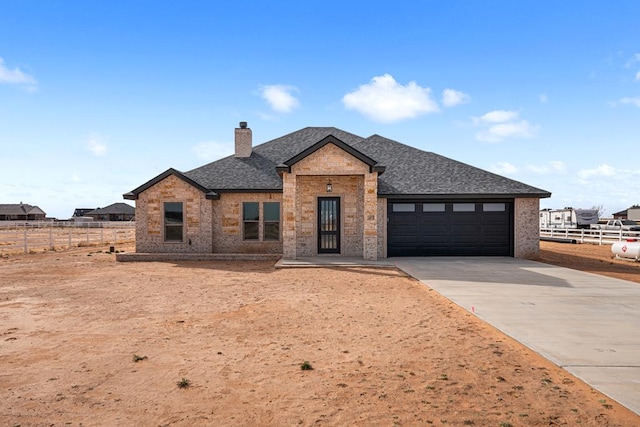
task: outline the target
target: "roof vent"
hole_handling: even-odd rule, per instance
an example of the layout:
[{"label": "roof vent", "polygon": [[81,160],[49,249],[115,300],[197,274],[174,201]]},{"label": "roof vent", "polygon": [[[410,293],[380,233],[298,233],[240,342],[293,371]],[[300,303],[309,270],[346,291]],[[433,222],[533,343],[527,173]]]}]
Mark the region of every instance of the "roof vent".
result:
[{"label": "roof vent", "polygon": [[242,129],[246,129],[247,127],[247,123],[246,121],[243,121],[239,122],[239,127]]}]

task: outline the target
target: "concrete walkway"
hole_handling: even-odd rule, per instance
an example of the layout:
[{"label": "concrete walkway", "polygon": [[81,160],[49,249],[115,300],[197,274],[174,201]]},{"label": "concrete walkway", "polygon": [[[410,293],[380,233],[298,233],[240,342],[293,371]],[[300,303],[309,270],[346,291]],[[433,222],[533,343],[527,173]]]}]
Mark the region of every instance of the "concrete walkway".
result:
[{"label": "concrete walkway", "polygon": [[616,401],[640,415],[640,284],[530,261],[510,258],[429,257],[425,258],[391,258],[396,266],[500,330],[545,357]]},{"label": "concrete walkway", "polygon": [[344,257],[340,256],[324,255],[325,256],[305,257],[301,257],[297,259],[280,259],[275,266],[277,268],[310,268],[325,267],[329,268],[333,267],[348,268],[368,267],[369,268],[391,268],[395,269],[396,265],[388,259],[373,260],[365,260],[360,257]]}]

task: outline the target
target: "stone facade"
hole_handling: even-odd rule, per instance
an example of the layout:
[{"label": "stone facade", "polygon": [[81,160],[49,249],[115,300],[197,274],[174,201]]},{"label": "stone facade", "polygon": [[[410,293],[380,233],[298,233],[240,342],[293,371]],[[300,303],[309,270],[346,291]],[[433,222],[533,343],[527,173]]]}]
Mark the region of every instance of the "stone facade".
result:
[{"label": "stone facade", "polygon": [[514,202],[514,258],[536,259],[539,255],[539,198],[516,198]]},{"label": "stone facade", "polygon": [[[280,210],[281,227],[282,229],[282,194],[278,193],[222,193],[219,200],[213,200],[213,253],[259,254],[281,254],[283,250],[281,229],[281,238],[277,241],[263,241],[264,229],[264,202],[280,202]],[[254,241],[243,240],[243,219],[242,206],[243,202],[258,202],[260,214],[259,229],[259,241]]]},{"label": "stone facade", "polygon": [[[212,200],[206,199],[205,194],[176,176],[171,175],[152,187],[141,193],[136,201],[136,252],[153,252],[157,253],[212,252]],[[164,242],[164,202],[182,202],[184,207],[183,217],[184,237],[183,242]]]},{"label": "stone facade", "polygon": [[[371,172],[369,166],[333,144],[327,144],[292,166],[290,173],[283,173],[283,254],[285,258],[294,259],[298,257],[313,256],[318,255],[317,206],[319,197],[338,197],[340,201],[341,217],[340,254],[344,256],[354,256],[375,260],[378,256],[378,219],[377,172]],[[332,186],[332,192],[328,194],[326,189],[329,182]]]},{"label": "stone facade", "polygon": [[[218,254],[280,254],[289,259],[318,255],[318,198],[323,197],[335,197],[340,199],[340,255],[374,260],[387,257],[387,199],[377,197],[377,172],[372,172],[370,166],[332,143],[328,143],[292,165],[289,172],[282,172],[283,193],[220,193],[218,201],[205,198],[207,190],[193,185],[176,175],[170,175],[139,193],[136,202],[136,253]],[[519,258],[535,258],[539,255],[538,198],[515,198],[514,203],[514,257]],[[164,242],[164,202],[181,202],[183,206],[183,242]],[[280,240],[264,241],[264,202],[280,202]],[[242,202],[258,202],[260,215],[258,240],[244,240]],[[326,192],[329,181],[333,191]]]}]

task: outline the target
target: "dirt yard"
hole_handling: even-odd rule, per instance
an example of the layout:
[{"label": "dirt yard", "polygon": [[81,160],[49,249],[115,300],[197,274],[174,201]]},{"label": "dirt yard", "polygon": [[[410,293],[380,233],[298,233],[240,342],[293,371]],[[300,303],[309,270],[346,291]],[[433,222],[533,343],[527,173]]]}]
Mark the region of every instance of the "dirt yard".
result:
[{"label": "dirt yard", "polygon": [[[0,426],[124,425],[149,426],[233,425],[272,426],[294,425],[335,426],[353,425],[518,426],[640,426],[639,417],[414,280],[394,270],[273,269],[273,263],[221,262],[119,263],[103,248],[82,248],[71,251],[29,255],[13,255],[0,259]],[[542,243],[541,261],[639,281],[640,264],[612,260],[607,247]],[[313,370],[300,369],[305,361]]]}]

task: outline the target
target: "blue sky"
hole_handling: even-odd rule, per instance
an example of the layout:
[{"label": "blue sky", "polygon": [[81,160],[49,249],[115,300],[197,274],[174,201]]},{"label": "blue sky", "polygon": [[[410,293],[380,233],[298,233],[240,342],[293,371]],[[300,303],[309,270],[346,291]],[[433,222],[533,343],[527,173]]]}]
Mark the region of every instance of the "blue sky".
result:
[{"label": "blue sky", "polygon": [[186,171],[232,153],[233,131],[240,120],[249,122],[255,145],[307,126],[334,126],[362,136],[378,134],[537,186],[554,194],[540,204],[549,208],[602,206],[608,215],[640,202],[640,33],[638,29],[639,1],[375,1],[366,2],[326,1],[235,2],[57,1],[3,0],[0,16],[0,203],[28,203],[40,206],[50,217],[69,218],[76,207],[102,207],[122,200],[122,195],[171,167]]}]

